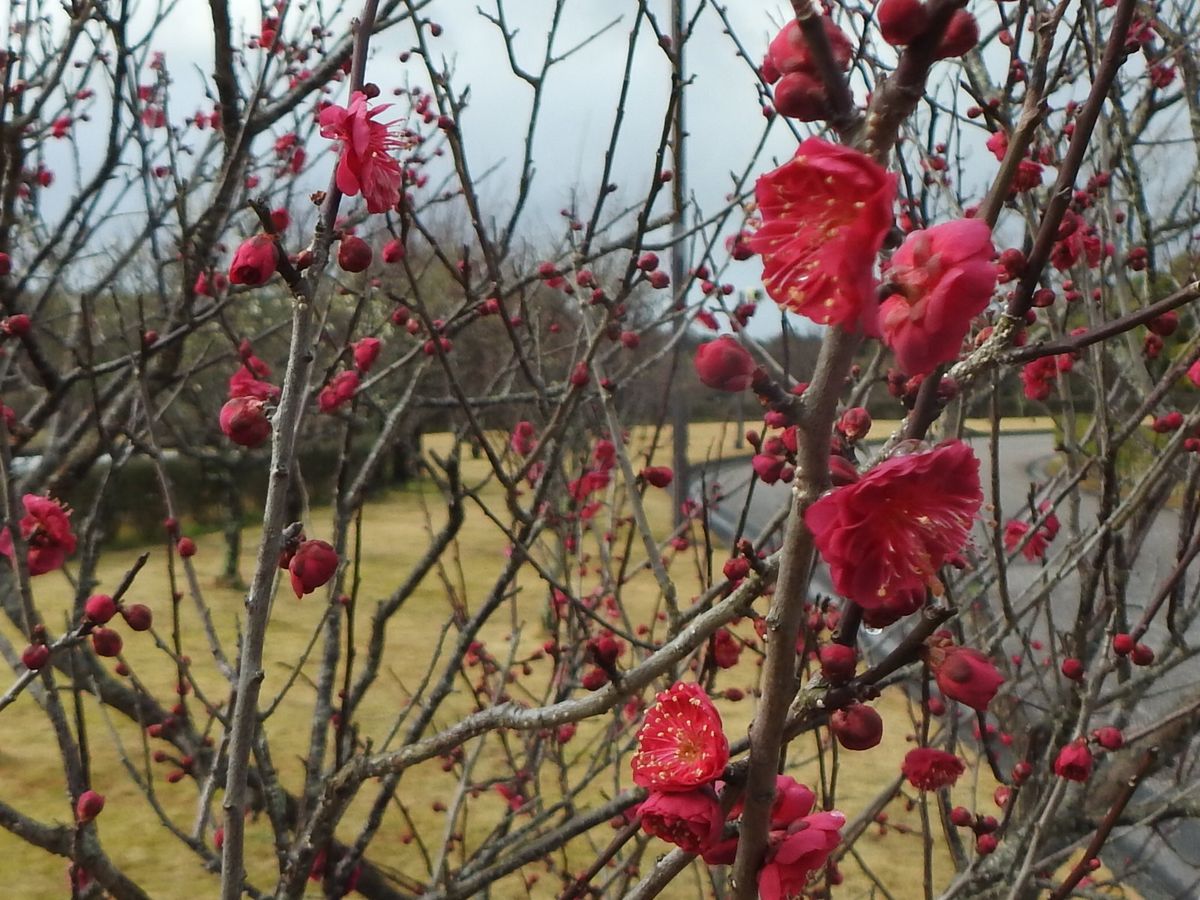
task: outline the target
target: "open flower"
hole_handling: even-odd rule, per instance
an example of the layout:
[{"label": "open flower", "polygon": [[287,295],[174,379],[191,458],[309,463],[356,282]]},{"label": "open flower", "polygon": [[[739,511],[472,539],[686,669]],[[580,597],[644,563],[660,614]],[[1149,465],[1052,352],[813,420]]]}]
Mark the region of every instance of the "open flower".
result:
[{"label": "open flower", "polygon": [[911,233],[892,257],[886,279],[897,288],[882,304],[879,311],[879,329],[901,368],[909,375],[928,374],[940,364],[957,356],[972,319],[986,308],[996,282],[996,268],[992,261],[995,254],[989,226],[979,219],[962,219]]},{"label": "open flower", "polygon": [[729,747],[719,714],[702,687],[696,684],[679,682],[658,695],[654,706],[649,709],[637,737],[638,748],[631,761],[634,782],[639,786],[661,791],[676,792],[687,791],[715,780],[720,776],[729,760]]},{"label": "open flower", "polygon": [[953,785],[966,769],[963,763],[956,755],[940,750],[926,747],[912,749],[907,753],[901,768],[903,774],[913,786],[921,790],[935,790]]},{"label": "open flower", "polygon": [[763,257],[763,284],[775,302],[820,324],[837,324],[848,330],[875,328],[874,262],[892,223],[897,178],[860,151],[811,137],[801,143],[793,159],[757,180],[756,196],[763,223],[750,240],[751,248]]},{"label": "open flower", "polygon": [[682,792],[652,791],[639,808],[642,819],[642,827],[648,833],[676,845],[689,853],[699,853],[710,845],[721,833],[723,822],[720,805],[712,789],[705,788]]},{"label": "open flower", "polygon": [[892,458],[875,467],[855,483],[839,487],[820,498],[805,512],[805,520],[830,571],[836,590],[868,610],[924,592],[939,567],[962,550],[982,500],[979,478],[979,463],[970,447],[961,441],[948,441],[930,451]]},{"label": "open flower", "polygon": [[336,175],[337,188],[349,197],[362,193],[370,213],[382,213],[395,206],[399,200],[402,175],[400,163],[389,154],[402,146],[402,141],[390,131],[390,123],[375,122],[375,117],[387,109],[387,104],[368,110],[366,94],[355,90],[348,107],[330,105],[320,112],[321,135],[326,138],[341,141],[343,145]]},{"label": "open flower", "polygon": [[[76,548],[76,538],[70,527],[69,512],[56,500],[27,493],[22,499],[27,514],[20,520],[21,533],[27,545],[27,563],[30,576],[41,575],[61,567],[67,558]],[[0,531],[0,553],[11,560],[14,548],[11,533],[7,527]]]}]

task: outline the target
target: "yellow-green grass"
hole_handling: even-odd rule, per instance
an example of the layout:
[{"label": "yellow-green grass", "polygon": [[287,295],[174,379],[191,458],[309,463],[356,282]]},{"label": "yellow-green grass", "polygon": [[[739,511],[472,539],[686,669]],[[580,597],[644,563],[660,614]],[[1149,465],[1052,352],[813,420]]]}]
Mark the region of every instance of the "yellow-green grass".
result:
[{"label": "yellow-green grass", "polygon": [[[94,785],[109,801],[98,822],[104,845],[114,859],[156,899],[215,896],[217,879],[158,822],[121,764],[108,722],[93,703],[85,702]],[[377,599],[387,596],[423,553],[430,528],[436,529],[446,517],[439,494],[429,483],[422,483],[367,504],[364,510],[358,648],[365,649],[366,623]],[[431,574],[391,623],[381,676],[355,719],[361,734],[381,741],[422,676],[450,611],[447,588],[438,573]],[[68,822],[71,815],[51,730],[30,696],[0,713],[0,797],[43,822]],[[877,701],[887,723],[883,744],[868,754],[841,753],[836,803],[852,818],[897,772],[913,731],[908,700],[897,690]],[[441,573],[473,610],[485,598],[504,562],[507,536],[470,504],[465,523]],[[325,611],[321,592],[297,601],[284,583],[276,598],[265,650],[263,698],[277,695]],[[867,865],[902,897],[920,881],[922,862],[919,814],[893,802],[886,836],[874,826],[856,847]],[[312,678],[320,648],[267,725],[275,766],[288,790],[299,791],[311,727]],[[518,658],[529,656],[547,637],[543,624],[547,589],[526,569],[513,602],[496,615],[480,636],[499,659],[508,656],[510,635],[519,633]],[[65,863],[0,831],[0,883],[19,886],[19,896],[31,900],[65,895]],[[434,802],[451,803],[459,784],[435,759],[406,773],[398,793],[422,837],[436,849],[446,828],[445,816],[432,810]],[[228,654],[233,655],[243,595],[218,585],[223,540],[216,534],[198,536],[195,563],[203,593]],[[211,661],[191,596],[178,604],[183,643],[199,688],[217,705],[227,701],[229,689]],[[414,844],[403,843],[411,828],[393,809],[372,846],[371,860],[420,881],[426,870]],[[127,659],[139,679],[159,697],[171,696],[175,665],[151,641],[122,627]],[[146,548],[152,556],[128,597],[153,607],[159,634],[168,635],[171,603],[164,546]],[[195,819],[198,788],[189,778],[173,786],[164,779],[173,766],[149,764],[155,793],[166,813],[187,832]],[[269,826],[261,817],[248,825],[248,870],[255,885],[270,889],[275,868]],[[481,840],[506,811],[498,793],[486,789],[468,803],[469,817],[462,826],[469,846]],[[738,452],[733,426],[705,425],[693,429],[689,454],[698,461]],[[59,572],[34,580],[35,594],[48,622],[60,627],[72,590]],[[644,571],[624,590],[623,601],[635,622],[652,622],[660,600],[653,576]],[[144,752],[167,747],[161,741],[144,744],[141,731],[117,715],[112,725],[137,769],[144,770]],[[604,747],[604,722],[586,723],[567,749],[583,765]],[[820,776],[813,737],[795,743],[793,777],[813,785]],[[106,554],[99,569],[100,590],[112,590],[138,554],[133,550]],[[737,702],[718,700],[731,740],[744,735],[754,709],[750,698]],[[486,737],[474,783],[506,774],[499,737]],[[659,540],[670,533],[669,492],[651,490],[646,496],[647,513]],[[985,776],[956,790],[955,801],[987,812],[994,783]],[[627,770],[612,767],[583,797],[595,803],[630,783]],[[694,567],[682,553],[672,569],[684,604],[701,588]],[[723,674],[717,686],[752,687],[757,671],[753,653],[744,653],[740,667]],[[849,856],[843,863],[847,881],[837,896],[867,896],[871,883]],[[375,793],[368,784],[346,817],[338,836],[352,839]],[[435,724],[443,727],[473,707],[461,679],[458,693],[446,703]],[[309,537],[329,537],[330,510],[314,509],[307,525]],[[584,867],[594,851],[578,840],[565,863],[570,870]],[[952,873],[948,859],[938,850],[933,861],[936,882],[944,883]],[[246,529],[242,572],[252,570],[256,531]],[[487,483],[479,494],[494,510],[504,510],[499,489]],[[464,460],[465,480],[483,480],[486,461]],[[532,690],[539,692],[550,663],[533,663]],[[499,886],[495,896],[524,895],[515,876]],[[552,896],[558,879],[542,876],[533,895]],[[686,879],[670,896],[695,897],[695,881]],[[445,453],[449,439],[432,435],[426,448]],[[538,783],[545,800],[555,797],[555,777]],[[3,634],[20,647],[25,641],[5,622]],[[588,590],[595,582],[571,572],[574,584]],[[189,696],[191,715],[203,717],[202,706]],[[648,432],[639,430],[632,443],[643,447]],[[596,846],[607,843],[609,832],[601,827]],[[652,844],[647,862],[667,846]],[[667,459],[665,442],[655,460]],[[633,561],[644,558],[635,542]],[[745,621],[738,633],[753,636]],[[535,864],[525,874],[544,871]]]}]

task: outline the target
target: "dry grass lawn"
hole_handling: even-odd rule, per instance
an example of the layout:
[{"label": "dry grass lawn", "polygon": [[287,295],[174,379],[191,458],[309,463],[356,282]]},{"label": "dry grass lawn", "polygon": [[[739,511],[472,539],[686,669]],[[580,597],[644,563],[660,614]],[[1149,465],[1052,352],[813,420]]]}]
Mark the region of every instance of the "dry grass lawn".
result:
[{"label": "dry grass lawn", "polygon": [[[102,839],[115,860],[156,899],[215,897],[218,880],[154,818],[119,758],[118,742],[138,771],[151,771],[154,794],[168,816],[187,832],[195,823],[198,788],[189,778],[172,785],[164,779],[171,766],[150,764],[147,753],[165,745],[148,742],[127,721],[109,721],[90,703],[86,717],[95,788],[107,796],[107,807],[98,821]],[[453,584],[472,609],[487,592],[503,561],[506,536],[470,505],[467,521],[440,577],[432,574],[395,619],[389,633],[383,672],[359,717],[361,732],[382,740],[421,677],[448,613],[446,583]],[[377,599],[386,596],[423,551],[430,526],[436,528],[445,516],[434,488],[419,485],[367,504],[364,514],[360,599],[364,623]],[[71,815],[47,722],[28,695],[0,715],[0,797],[45,822],[68,822]],[[846,880],[837,897],[871,897],[869,869],[899,897],[913,897],[921,879],[922,845],[918,813],[898,801],[887,808],[888,827],[872,827],[843,865]],[[913,730],[909,703],[899,691],[889,691],[878,703],[887,724],[883,745],[866,754],[841,753],[836,802],[851,818],[896,774]],[[323,615],[320,592],[298,602],[285,585],[277,595],[266,646],[264,698],[275,697]],[[0,830],[0,895],[35,900],[67,896],[64,861],[33,849]],[[275,764],[287,786],[295,791],[301,780],[311,726],[311,661],[268,724]],[[459,783],[434,760],[405,774],[399,796],[417,831],[436,847],[446,826],[445,817],[430,806],[453,797]],[[483,637],[496,655],[506,656],[510,639],[517,634],[524,657],[546,640],[541,619],[546,593],[527,575],[514,602],[486,628]],[[195,562],[203,592],[229,654],[233,656],[242,595],[215,584],[223,547],[220,534],[200,535]],[[191,597],[178,606],[184,645],[203,693],[219,704],[228,690],[211,662]],[[427,870],[415,843],[405,843],[410,827],[394,812],[373,844],[372,860],[419,880]],[[167,696],[174,685],[173,666],[148,637],[125,631],[127,660],[139,680],[159,696]],[[171,607],[164,548],[155,547],[129,598],[153,607],[158,630],[168,628]],[[273,855],[267,823],[255,820],[249,827],[248,863],[252,881],[263,889],[272,886]],[[481,837],[504,814],[504,803],[494,791],[485,791],[469,804],[469,815],[461,825],[468,843]],[[35,580],[35,593],[48,621],[60,626],[72,592],[64,576],[57,572]],[[733,427],[697,426],[691,442],[694,459],[714,459],[737,452]],[[605,747],[601,723],[588,723],[567,748],[584,765]],[[794,745],[792,775],[812,785],[820,778],[813,739]],[[718,701],[731,739],[744,735],[754,708],[750,698],[740,702]],[[977,784],[964,779],[955,801],[989,812],[994,784],[983,775]],[[644,576],[626,601],[633,614],[651,620],[658,593],[652,578]],[[113,588],[139,551],[107,553],[100,568],[101,590]],[[670,511],[667,491],[651,491],[646,502],[657,536],[667,534]],[[487,737],[477,778],[504,773],[500,738]],[[750,652],[738,668],[722,675],[719,685],[750,688],[758,672]],[[685,600],[700,587],[693,567],[683,554],[672,570]],[[351,837],[373,795],[368,784],[339,832]],[[597,800],[628,780],[628,772],[612,769],[589,793]],[[328,537],[329,510],[315,509],[308,528],[309,537]],[[437,721],[443,726],[470,706],[463,697],[454,697]],[[936,852],[933,861],[936,882],[944,883],[952,870],[946,857]],[[255,531],[247,528],[243,573],[252,571]],[[673,897],[699,897],[697,881],[685,879]],[[524,896],[515,878],[500,886],[493,896]],[[550,896],[557,879],[544,877],[534,888],[534,896]],[[485,463],[467,460],[465,477],[480,479]],[[585,865],[588,849],[581,845],[568,865]],[[5,622],[2,633],[19,646],[25,642]],[[445,450],[446,438],[434,435],[426,447]],[[489,485],[482,495],[496,501],[499,494]],[[203,715],[201,705],[189,698],[193,715]],[[551,797],[556,787],[545,782],[540,788]],[[649,859],[667,847],[651,845]],[[150,496],[129,502],[159,502]]]}]

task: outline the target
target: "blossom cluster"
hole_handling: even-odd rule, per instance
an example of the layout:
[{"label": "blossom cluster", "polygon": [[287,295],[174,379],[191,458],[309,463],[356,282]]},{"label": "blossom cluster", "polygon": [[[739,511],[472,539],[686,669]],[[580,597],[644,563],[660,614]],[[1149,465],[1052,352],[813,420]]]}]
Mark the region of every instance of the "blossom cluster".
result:
[{"label": "blossom cluster", "polygon": [[[651,792],[638,810],[644,830],[716,865],[732,864],[737,850],[737,834],[726,824],[735,822],[742,810],[740,801],[723,814],[718,792],[730,752],[720,716],[703,688],[696,684],[679,682],[657,696],[655,704],[647,712],[637,738],[638,748],[632,759],[633,781]],[[780,900],[801,894],[811,873],[823,867],[838,843],[845,818],[838,810],[813,812],[815,798],[811,790],[787,776],[778,776],[771,813],[767,853],[758,874],[758,895],[769,900]]]}]

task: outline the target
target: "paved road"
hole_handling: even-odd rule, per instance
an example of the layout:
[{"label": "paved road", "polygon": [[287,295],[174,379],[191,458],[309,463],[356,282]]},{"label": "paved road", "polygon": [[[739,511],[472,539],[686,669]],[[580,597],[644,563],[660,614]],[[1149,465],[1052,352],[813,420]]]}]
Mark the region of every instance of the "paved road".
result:
[{"label": "paved road", "polygon": [[[1108,845],[1104,861],[1149,900],[1181,900],[1200,897],[1200,821],[1187,819],[1161,826],[1157,832],[1144,827],[1119,831]],[[1030,518],[1029,490],[1045,483],[1054,454],[1053,437],[1046,433],[1004,435],[999,448],[999,493],[1002,519]],[[1159,510],[1141,547],[1129,549],[1128,617],[1131,624],[1140,618],[1144,604],[1173,568],[1177,542],[1178,514],[1169,508]],[[1065,503],[1057,510],[1063,527],[1050,549],[1047,565],[1018,558],[1008,568],[1009,592],[1017,609],[1034,600],[1045,579],[1058,568],[1054,557],[1091,532],[1098,515],[1097,497],[1084,492],[1074,509]],[[725,498],[712,516],[713,529],[728,540],[732,535],[746,500],[750,469],[746,460],[731,461],[708,473],[709,482],[720,482]],[[1200,665],[1194,661],[1170,671],[1155,692],[1133,709],[1127,725],[1133,726],[1152,721],[1173,708],[1200,683]],[[1052,629],[1063,630],[1074,618],[1079,596],[1080,567],[1073,567],[1053,590],[1052,624],[1041,616],[1033,624],[1031,638],[1047,643]],[[782,485],[768,486],[755,484],[746,516],[745,535],[755,537],[789,502],[789,487]],[[970,439],[980,461],[985,498],[984,518],[993,517],[989,450],[986,438]],[[880,656],[894,646],[900,629],[891,628],[869,638],[868,655]],[[1144,640],[1158,651],[1166,645],[1168,638],[1161,613]],[[1168,776],[1146,785],[1138,797],[1147,799],[1170,788]],[[823,564],[814,575],[813,590],[820,594],[833,592]],[[1200,644],[1200,622],[1192,621],[1184,632],[1189,644]],[[1022,683],[1023,698],[1037,702],[1039,692],[1032,678]],[[981,524],[974,537],[978,543],[991,539]],[[1020,647],[1015,641],[1004,649],[1011,653]],[[996,598],[994,585],[987,595]]]}]

